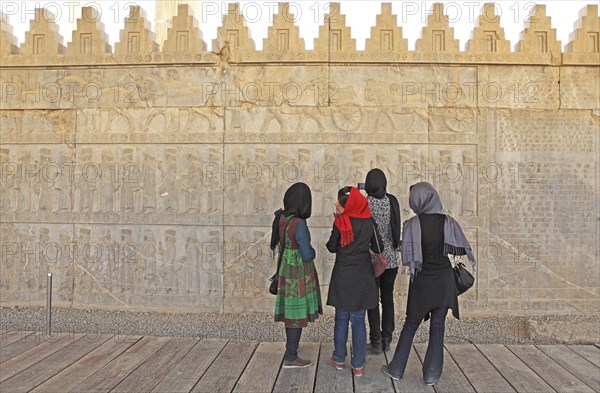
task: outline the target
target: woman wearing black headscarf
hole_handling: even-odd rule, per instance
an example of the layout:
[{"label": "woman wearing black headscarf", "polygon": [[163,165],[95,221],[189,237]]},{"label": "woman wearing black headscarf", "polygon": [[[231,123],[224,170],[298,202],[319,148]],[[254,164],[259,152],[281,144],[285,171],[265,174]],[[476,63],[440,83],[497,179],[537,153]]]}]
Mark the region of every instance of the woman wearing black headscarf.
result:
[{"label": "woman wearing black headscarf", "polygon": [[284,196],[284,209],[276,211],[272,227],[271,248],[273,252],[278,245],[281,264],[278,271],[279,279],[275,308],[275,321],[284,322],[286,330],[286,351],[284,357],[283,368],[303,368],[311,365],[311,361],[298,358],[297,351],[299,342],[303,328],[307,326],[308,322],[314,322],[322,312],[322,307],[318,275],[314,264],[315,252],[310,243],[310,234],[305,220],[311,216],[311,206],[312,200],[310,188],[305,183],[295,183],[286,192]]},{"label": "woman wearing black headscarf", "polygon": [[368,195],[367,200],[372,214],[383,241],[383,252],[388,262],[385,272],[376,280],[382,307],[382,311],[380,319],[379,303],[375,308],[368,310],[370,345],[369,349],[371,353],[376,354],[389,350],[395,326],[394,319],[394,299],[393,295],[394,285],[400,262],[399,254],[400,234],[400,226],[401,220],[399,203],[396,197],[386,192],[387,182],[384,172],[376,168],[368,172],[365,183],[365,190]]},{"label": "woman wearing black headscarf", "polygon": [[439,195],[432,185],[422,181],[410,187],[409,204],[416,215],[404,223],[402,245],[402,264],[409,268],[411,280],[409,288],[405,323],[392,360],[389,365],[384,367],[383,372],[393,379],[397,380],[403,377],[415,334],[421,322],[431,317],[428,347],[423,363],[423,379],[429,385],[433,385],[439,380],[443,369],[443,349],[446,313],[450,308],[454,317],[458,319],[459,315],[456,285],[451,263],[448,258],[448,253],[457,256],[466,255],[475,269],[475,261],[471,247],[458,223],[450,216],[442,213],[442,206]]}]

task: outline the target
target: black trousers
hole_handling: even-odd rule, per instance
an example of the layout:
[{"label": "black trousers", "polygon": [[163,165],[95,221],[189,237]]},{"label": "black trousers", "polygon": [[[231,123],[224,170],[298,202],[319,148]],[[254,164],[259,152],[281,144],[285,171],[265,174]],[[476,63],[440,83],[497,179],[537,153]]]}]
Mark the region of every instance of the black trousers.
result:
[{"label": "black trousers", "polygon": [[286,328],[286,349],[284,357],[284,360],[291,361],[296,360],[298,356],[297,351],[302,332],[302,328]]},{"label": "black trousers", "polygon": [[394,298],[393,294],[395,281],[398,271],[398,267],[391,269],[386,269],[382,275],[376,280],[379,290],[382,308],[382,313],[380,318],[379,306],[368,311],[369,333],[370,340],[372,344],[378,344],[382,342],[391,343],[393,336],[393,332],[395,327],[394,304]]},{"label": "black trousers", "polygon": [[[443,350],[445,326],[445,320],[447,312],[447,308],[438,308],[431,311],[431,315],[429,336],[429,340],[425,357],[423,364],[423,377],[425,382],[437,382],[442,374],[443,366],[443,358],[444,354]],[[414,337],[421,321],[410,321],[406,320],[397,346],[392,360],[388,366],[388,370],[395,375],[401,378],[403,376],[411,349]]]}]

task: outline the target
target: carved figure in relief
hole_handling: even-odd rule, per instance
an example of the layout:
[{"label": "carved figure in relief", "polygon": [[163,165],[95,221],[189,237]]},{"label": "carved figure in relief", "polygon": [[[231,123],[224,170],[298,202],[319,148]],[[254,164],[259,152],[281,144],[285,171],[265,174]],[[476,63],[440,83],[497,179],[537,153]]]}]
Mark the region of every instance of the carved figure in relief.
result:
[{"label": "carved figure in relief", "polygon": [[92,148],[85,147],[81,151],[81,176],[78,176],[79,192],[79,209],[81,213],[92,213],[94,210],[94,195],[97,190],[96,185],[102,174],[98,169],[98,165],[92,162]]},{"label": "carved figure in relief", "polygon": [[59,254],[55,254],[56,250],[55,247],[49,246],[51,241],[49,228],[43,227],[39,231],[38,246],[40,250],[38,259],[36,264],[37,276],[36,282],[38,291],[43,291],[46,287],[47,283],[48,263],[50,260],[54,261]]},{"label": "carved figure in relief", "polygon": [[121,261],[121,274],[120,278],[121,286],[121,292],[123,293],[134,294],[136,287],[136,269],[138,269],[137,263],[138,264],[140,260],[138,253],[139,251],[133,242],[132,229],[122,229],[120,243],[121,253],[120,257]]},{"label": "carved figure in relief", "polygon": [[68,297],[72,296],[72,277],[73,279],[72,264],[73,260],[76,256],[77,248],[72,245],[72,234],[69,232],[65,232],[61,231],[59,234],[59,244],[62,249],[62,253],[58,256],[60,257],[57,261],[57,266],[53,269],[57,268],[60,273],[59,279],[57,283],[57,286],[60,292]]},{"label": "carved figure in relief", "polygon": [[54,188],[56,192],[57,204],[57,211],[61,214],[68,215],[72,214],[73,208],[73,185],[75,177],[75,173],[76,169],[73,163],[73,151],[68,151],[63,153],[59,157],[59,163],[63,166],[63,170],[62,174],[56,183]]},{"label": "carved figure in relief", "polygon": [[201,211],[200,200],[200,194],[202,191],[202,166],[197,155],[189,152],[186,157],[186,170],[182,176],[181,183],[184,192],[183,196],[184,198],[184,211],[188,214],[196,214]]},{"label": "carved figure in relief", "polygon": [[80,246],[78,250],[81,254],[81,259],[77,261],[79,265],[78,273],[79,279],[79,285],[81,287],[76,290],[84,295],[94,293],[94,280],[97,275],[98,270],[97,267],[98,259],[104,250],[99,248],[92,242],[91,231],[89,228],[80,228],[79,235],[77,240]]},{"label": "carved figure in relief", "polygon": [[142,259],[143,271],[140,271],[140,282],[144,283],[143,293],[153,293],[156,285],[157,275],[157,241],[154,232],[150,229],[146,229],[144,232],[144,237],[140,252]]},{"label": "carved figure in relief", "polygon": [[35,245],[37,241],[32,228],[31,227],[18,230],[17,238],[19,243],[23,245],[28,250],[33,250],[30,252],[24,252],[22,257],[21,272],[19,279],[19,292],[24,293],[30,293],[34,288],[34,280],[35,276],[34,271],[36,264],[39,263],[39,256],[38,249],[36,249]]},{"label": "carved figure in relief", "polygon": [[115,204],[118,187],[118,181],[119,167],[115,161],[113,153],[109,148],[102,151],[102,167],[101,165],[102,172],[100,185],[99,206],[101,212],[106,213],[116,212],[116,206]]},{"label": "carved figure in relief", "polygon": [[462,181],[461,194],[461,214],[467,217],[475,215],[476,207],[477,174],[475,157],[467,151],[463,151],[462,156],[462,164],[459,168]]},{"label": "carved figure in relief", "polygon": [[100,277],[99,279],[103,288],[111,294],[114,289],[115,280],[118,282],[118,277],[114,277],[118,269],[117,263],[119,256],[119,249],[113,241],[111,231],[108,229],[102,229],[98,243],[102,253],[100,260]]},{"label": "carved figure in relief", "polygon": [[157,191],[157,180],[156,182],[157,171],[156,156],[148,151],[144,152],[142,179],[142,213],[147,214],[152,213],[156,211],[157,197],[156,195]]},{"label": "carved figure in relief", "polygon": [[22,113],[18,112],[0,111],[0,128],[3,134],[16,134],[21,133],[22,129],[21,127]]},{"label": "carved figure in relief", "polygon": [[39,180],[40,176],[39,171],[39,162],[37,162],[30,152],[24,152],[19,157],[18,162],[23,168],[20,174],[16,177],[15,188],[18,194],[17,201],[17,213],[27,213],[32,211],[32,198],[39,196]]},{"label": "carved figure in relief", "polygon": [[164,213],[178,213],[178,181],[179,183],[177,167],[177,149],[167,147],[164,161],[159,161],[158,166],[161,177],[159,188],[159,210]]},{"label": "carved figure in relief", "polygon": [[40,151],[40,175],[37,181],[39,185],[39,197],[37,205],[37,211],[43,213],[52,212],[52,193],[58,177],[61,176],[60,172],[56,172],[55,165],[51,165],[52,161],[52,155],[50,150],[43,147]]},{"label": "carved figure in relief", "polygon": [[435,172],[434,177],[440,197],[444,201],[444,209],[450,214],[456,214],[457,212],[455,208],[456,200],[458,193],[455,186],[458,184],[458,175],[456,172],[456,165],[452,161],[452,151],[448,150],[440,150],[439,167],[437,164],[433,169]]},{"label": "carved figure in relief", "polygon": [[201,196],[202,200],[206,203],[206,207],[204,211],[209,214],[213,214],[217,212],[222,208],[221,199],[223,184],[223,178],[221,177],[222,171],[217,170],[215,174],[213,170],[216,168],[221,168],[222,155],[221,151],[211,147],[208,154],[209,160],[203,169],[202,190],[204,190]]},{"label": "carved figure in relief", "polygon": [[210,230],[208,237],[208,242],[202,253],[202,257],[203,269],[207,270],[209,279],[206,289],[201,286],[201,290],[209,292],[209,296],[216,299],[222,299],[223,281],[223,268],[219,252],[218,252],[222,247],[222,243],[220,231],[214,230]]},{"label": "carved figure in relief", "polygon": [[123,149],[122,164],[123,169],[122,174],[122,178],[119,183],[120,197],[120,213],[131,213],[135,211],[135,207],[136,195],[139,190],[139,175],[140,175],[137,164],[134,162],[133,149],[129,148]]},{"label": "carved figure in relief", "polygon": [[[6,252],[1,261],[0,262],[1,267],[0,280],[0,287],[5,294],[17,292],[15,291],[19,288],[15,285],[21,277],[19,277],[19,271],[22,261],[17,252]],[[6,251],[8,251],[10,246],[18,247],[19,241],[18,234],[19,232],[12,226],[4,225],[0,227],[0,235]]]},{"label": "carved figure in relief", "polygon": [[12,162],[10,150],[11,149],[2,147],[0,150],[0,164],[2,169],[2,185],[3,191],[0,195],[0,213],[14,212],[17,209],[18,195],[16,188],[16,180],[18,172],[18,165]]},{"label": "carved figure in relief", "polygon": [[[216,128],[216,127],[212,119],[200,110],[195,108],[180,108],[179,110],[180,122],[182,117],[182,113],[186,114],[185,118],[186,120],[182,131],[185,133],[190,133],[213,132]],[[202,126],[200,119],[202,119],[207,123],[208,127]]]},{"label": "carved figure in relief", "polygon": [[187,237],[185,248],[186,253],[185,258],[185,270],[188,271],[187,278],[185,283],[187,288],[187,293],[205,293],[209,277],[207,272],[203,271],[201,264],[201,259],[202,257],[198,240],[197,235],[193,234]]},{"label": "carved figure in relief", "polygon": [[178,263],[177,259],[176,234],[176,230],[165,230],[164,252],[164,261],[166,264],[165,268],[167,269],[166,292],[168,294],[173,294],[178,292],[180,284],[178,278],[178,273],[181,269],[181,267]]},{"label": "carved figure in relief", "polygon": [[[266,214],[270,197],[275,192],[275,183],[273,180],[278,171],[265,164],[267,163],[267,152],[265,148],[255,148],[255,158],[254,163],[247,167],[246,176],[248,182],[252,183],[251,185],[254,197],[248,202],[252,205],[248,211],[251,211],[258,214]],[[276,173],[271,173],[272,170]]]}]

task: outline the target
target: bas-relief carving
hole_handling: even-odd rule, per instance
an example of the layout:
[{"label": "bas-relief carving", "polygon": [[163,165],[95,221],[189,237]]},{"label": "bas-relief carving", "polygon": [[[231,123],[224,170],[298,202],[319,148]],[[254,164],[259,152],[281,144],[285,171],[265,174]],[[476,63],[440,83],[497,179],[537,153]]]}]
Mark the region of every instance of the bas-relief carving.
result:
[{"label": "bas-relief carving", "polygon": [[47,279],[47,273],[53,273],[53,301],[60,303],[71,303],[73,295],[73,258],[72,254],[73,246],[73,239],[72,226],[68,224],[51,224],[47,223],[33,224],[7,223],[3,222],[0,226],[0,233],[2,238],[3,256],[1,264],[0,285],[3,301],[20,302],[44,302],[46,297]]},{"label": "bas-relief carving", "polygon": [[509,67],[489,66],[479,66],[478,95],[478,107],[489,108],[542,109],[555,110],[559,108],[561,86],[559,82],[559,76],[560,72],[558,67],[530,66]]},{"label": "bas-relief carving", "polygon": [[330,105],[337,106],[352,104],[363,106],[387,106],[391,104],[397,106],[419,108],[452,106],[465,107],[477,107],[477,67],[464,67],[460,68],[436,66],[428,67],[402,66],[395,67],[383,66],[331,66],[330,79],[334,90],[330,95]]},{"label": "bas-relief carving", "polygon": [[161,145],[79,145],[78,152],[80,171],[74,181],[75,214],[86,222],[121,222],[125,220],[129,222],[147,223],[198,224],[219,224],[221,220],[221,172],[222,155],[220,146],[200,145],[192,144],[159,146]]},{"label": "bas-relief carving", "polygon": [[75,282],[74,303],[83,305],[90,304],[103,304],[113,306],[150,308],[168,304],[174,307],[198,307],[203,310],[212,311],[221,309],[223,285],[222,252],[222,233],[220,227],[146,225],[142,226],[93,224],[77,224],[76,229],[75,241],[79,258],[74,262]]},{"label": "bas-relief carving", "polygon": [[368,171],[374,167],[379,167],[387,174],[389,192],[398,195],[402,202],[404,214],[408,214],[408,186],[419,181],[429,181],[436,185],[444,196],[446,211],[460,217],[472,217],[477,215],[477,188],[478,175],[476,146],[451,146],[420,144],[389,144],[382,146],[347,145],[342,150],[324,145],[287,145],[267,144],[252,148],[246,147],[227,146],[225,153],[225,196],[226,225],[269,225],[272,212],[280,207],[285,190],[294,182],[303,181],[311,186],[313,193],[313,222],[317,225],[328,225],[334,208],[337,191],[340,187],[363,182]]},{"label": "bas-relief carving", "polygon": [[226,142],[335,142],[342,138],[349,142],[372,142],[374,134],[378,141],[395,142],[422,140],[427,137],[427,111],[421,108],[385,107],[372,108],[353,105],[328,108],[322,107],[283,105],[275,108],[255,107],[227,109],[225,138]]},{"label": "bas-relief carving", "polygon": [[37,111],[39,110],[23,111],[10,111],[0,110],[0,127],[3,131],[0,135],[0,142],[8,144],[30,143],[33,141],[46,144],[64,143],[70,145],[74,144],[74,133],[75,111],[61,110]]},{"label": "bas-relief carving", "polygon": [[100,109],[83,109],[77,111],[77,143],[201,143],[217,143],[223,140],[223,109],[217,108],[186,107],[181,108],[167,107],[152,107],[147,109],[136,108],[125,111],[116,111],[112,108]]},{"label": "bas-relief carving", "polygon": [[2,194],[0,198],[0,211],[5,221],[26,222],[36,221],[41,222],[48,221],[55,222],[65,221],[72,217],[72,196],[73,188],[72,179],[74,174],[75,162],[74,151],[67,146],[62,145],[45,148],[41,148],[34,145],[2,145],[1,153],[2,169]]}]

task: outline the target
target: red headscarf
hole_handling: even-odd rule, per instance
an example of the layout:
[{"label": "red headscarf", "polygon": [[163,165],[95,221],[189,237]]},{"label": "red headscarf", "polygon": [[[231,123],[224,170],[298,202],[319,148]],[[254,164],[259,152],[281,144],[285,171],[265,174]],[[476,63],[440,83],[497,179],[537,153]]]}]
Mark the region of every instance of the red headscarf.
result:
[{"label": "red headscarf", "polygon": [[367,200],[356,188],[352,187],[350,189],[350,193],[344,208],[344,212],[335,219],[334,224],[339,230],[341,234],[341,245],[345,246],[354,240],[354,236],[350,220],[350,217],[361,218],[370,218],[371,214]]}]

